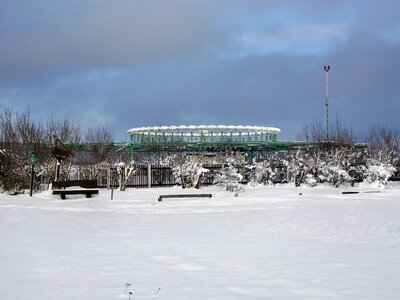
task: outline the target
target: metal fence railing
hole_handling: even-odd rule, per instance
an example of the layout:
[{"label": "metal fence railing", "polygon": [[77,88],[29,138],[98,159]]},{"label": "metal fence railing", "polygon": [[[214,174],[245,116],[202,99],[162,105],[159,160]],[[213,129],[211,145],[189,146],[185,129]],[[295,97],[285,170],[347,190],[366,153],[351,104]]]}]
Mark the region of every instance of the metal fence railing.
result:
[{"label": "metal fence railing", "polygon": [[[179,185],[178,179],[176,177],[173,172],[173,168],[171,166],[161,165],[136,165],[132,167],[136,170],[129,178],[127,182],[126,186],[130,188],[164,187]],[[217,173],[220,172],[222,165],[204,165],[202,166],[210,171],[204,173],[202,179],[201,178],[202,185],[213,185]],[[98,179],[99,186],[104,187],[109,186],[110,181],[104,172]],[[115,188],[118,187],[118,178],[115,178],[112,183]]]}]

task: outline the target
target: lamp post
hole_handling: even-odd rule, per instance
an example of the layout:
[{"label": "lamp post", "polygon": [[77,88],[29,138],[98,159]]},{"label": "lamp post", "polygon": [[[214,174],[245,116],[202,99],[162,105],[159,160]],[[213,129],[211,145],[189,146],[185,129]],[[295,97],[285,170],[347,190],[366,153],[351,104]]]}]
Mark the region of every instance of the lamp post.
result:
[{"label": "lamp post", "polygon": [[323,67],[326,75],[326,81],[325,85],[326,89],[326,104],[325,102],[326,108],[326,141],[330,140],[329,139],[329,129],[328,112],[328,73],[330,70],[330,66],[328,65]]}]

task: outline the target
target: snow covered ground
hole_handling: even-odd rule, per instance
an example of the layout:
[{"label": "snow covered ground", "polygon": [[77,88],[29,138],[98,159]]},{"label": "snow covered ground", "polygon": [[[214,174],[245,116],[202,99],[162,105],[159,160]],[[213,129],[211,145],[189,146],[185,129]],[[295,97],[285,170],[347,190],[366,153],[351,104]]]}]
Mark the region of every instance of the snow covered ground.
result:
[{"label": "snow covered ground", "polygon": [[[110,191],[102,190],[97,198],[89,199],[72,196],[73,200],[60,200],[47,192],[30,196],[0,196],[0,299],[129,299],[129,291],[132,299],[377,299],[400,299],[400,185],[394,185],[378,193],[340,194],[344,190],[378,190],[372,187],[335,189],[330,187],[298,188],[286,186],[249,188],[237,197],[216,187],[204,188],[199,191],[186,191],[179,188],[130,190],[114,193],[114,200],[110,200]],[[210,199],[167,199],[157,203],[158,194],[205,192],[215,195]],[[126,282],[132,284],[124,294]]]}]

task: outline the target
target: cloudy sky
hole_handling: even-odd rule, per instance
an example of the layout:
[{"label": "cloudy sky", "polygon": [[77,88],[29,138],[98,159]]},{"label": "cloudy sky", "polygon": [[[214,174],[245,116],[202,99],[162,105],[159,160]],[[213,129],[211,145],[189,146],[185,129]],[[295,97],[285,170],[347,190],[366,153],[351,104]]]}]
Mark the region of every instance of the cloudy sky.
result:
[{"label": "cloudy sky", "polygon": [[140,0],[73,0],[65,1],[43,0],[0,0],[0,106],[19,111],[30,110],[32,117],[44,121],[50,116],[74,118],[84,126],[103,125],[112,127],[117,140],[127,140],[126,130],[133,127],[161,125],[220,124],[273,126],[281,128],[284,140],[294,138],[305,125],[324,120],[325,106],[325,75],[322,66],[330,64],[329,83],[330,116],[339,118],[356,132],[361,134],[365,128],[377,125],[399,126],[400,98],[400,0],[336,0],[332,1],[310,0]]}]

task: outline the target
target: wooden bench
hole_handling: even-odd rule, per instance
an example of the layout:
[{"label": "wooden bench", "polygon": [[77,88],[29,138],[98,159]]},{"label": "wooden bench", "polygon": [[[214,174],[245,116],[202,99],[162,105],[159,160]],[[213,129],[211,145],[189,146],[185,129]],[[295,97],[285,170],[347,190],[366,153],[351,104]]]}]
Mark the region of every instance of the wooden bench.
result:
[{"label": "wooden bench", "polygon": [[343,191],[342,194],[352,194],[367,193],[380,193],[380,191],[365,191],[361,192],[357,191]]},{"label": "wooden bench", "polygon": [[[97,180],[73,180],[71,181],[56,181],[52,182],[53,195],[60,195],[61,199],[66,199],[67,194],[71,195],[76,194],[85,194],[86,198],[90,198],[94,194],[98,194],[99,192],[98,186],[97,184]],[[68,187],[80,187],[80,189],[67,189],[65,188],[70,188]]]},{"label": "wooden bench", "polygon": [[197,198],[204,197],[211,198],[212,196],[212,194],[175,194],[173,195],[160,195],[158,199],[158,202],[161,202],[163,198]]}]

